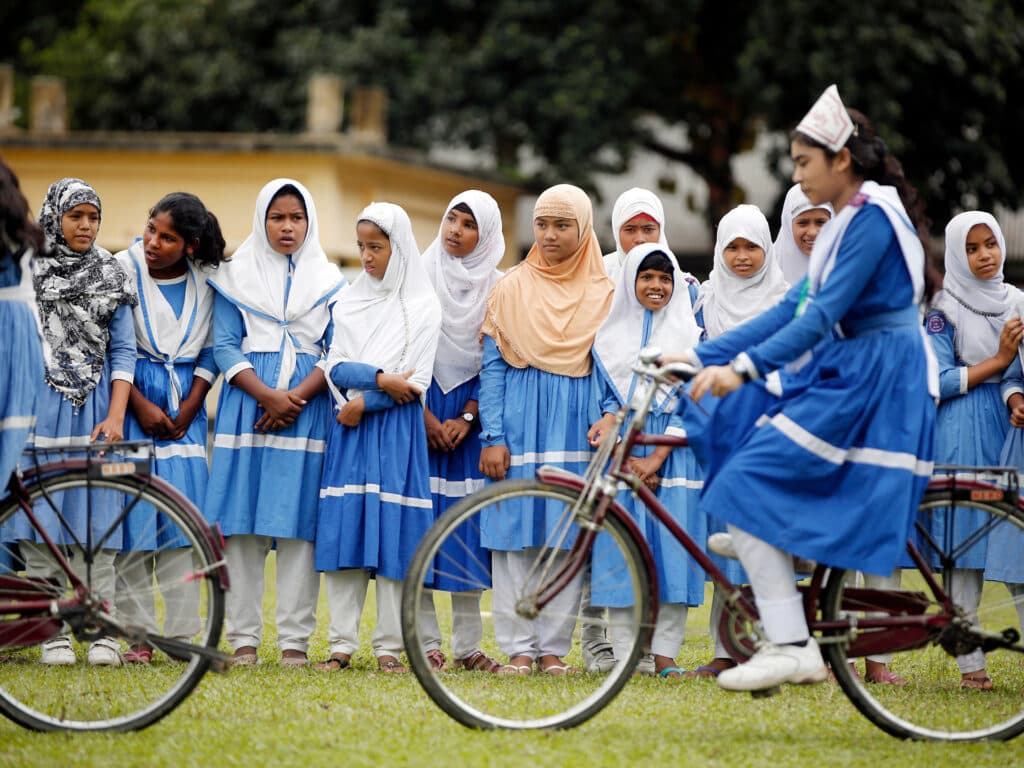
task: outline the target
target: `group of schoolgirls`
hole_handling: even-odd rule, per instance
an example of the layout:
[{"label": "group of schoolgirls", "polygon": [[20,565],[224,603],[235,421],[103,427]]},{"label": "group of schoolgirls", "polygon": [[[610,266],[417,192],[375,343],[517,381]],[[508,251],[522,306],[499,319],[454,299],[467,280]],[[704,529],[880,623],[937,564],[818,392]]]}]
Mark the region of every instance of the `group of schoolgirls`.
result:
[{"label": "group of schoolgirls", "polygon": [[[806,273],[814,239],[833,213],[829,205],[813,206],[796,185],[787,192],[774,245],[764,216],[755,206],[739,205],[718,223],[713,269],[703,285],[681,271],[665,240],[663,205],[648,190],[630,189],[618,198],[611,219],[616,251],[601,257],[587,195],[572,185],[553,186],[538,198],[534,211],[535,241],[525,261],[502,277],[496,268],[505,250],[498,204],[484,192],[468,191],[451,200],[432,245],[420,253],[407,214],[396,204],[372,203],[358,217],[355,233],[364,272],[349,285],[322,251],[315,202],[300,182],[274,179],[258,194],[252,233],[229,260],[217,220],[193,194],[168,194],[151,209],[141,240],[115,257],[96,245],[102,208],[96,191],[79,179],[53,183],[38,221],[50,244],[36,253],[30,277],[45,339],[33,442],[42,447],[144,437],[156,439],[156,468],[225,531],[231,587],[226,634],[238,665],[255,664],[262,633],[264,563],[269,550],[276,549],[277,641],[284,665],[305,665],[322,571],[331,615],[327,670],[347,669],[358,646],[359,622],[371,574],[376,580],[377,620],[371,644],[382,672],[401,672],[400,584],[417,543],[439,513],[489,480],[530,476],[543,463],[580,473],[636,385],[631,365],[644,345],[675,354],[723,334],[775,305]],[[953,218],[947,229],[945,288],[925,322],[942,368],[937,459],[960,464],[1024,464],[1024,385],[1019,353],[1024,295],[1002,282],[1003,234],[991,215],[972,211]],[[432,663],[507,674],[575,672],[565,662],[575,621],[495,623],[505,664],[481,651],[480,593],[453,593],[452,661],[444,659],[432,603],[422,607]],[[686,674],[675,666],[689,606],[701,604],[705,576],[628,492],[619,499],[640,523],[657,562],[661,605],[654,639],[640,670],[669,677],[709,677],[734,664],[716,634],[723,596],[715,592],[710,624],[716,654],[710,663]],[[638,447],[630,465],[698,543],[725,526],[697,511],[703,471],[691,449]],[[114,546],[98,561],[100,591],[116,598],[117,585],[176,579],[189,565],[182,551],[164,547],[148,559],[122,559]],[[482,532],[492,559],[495,602],[524,577],[530,532],[516,525]],[[581,605],[585,667],[608,670],[616,658],[616,635],[601,626],[615,627],[615,600],[595,592]],[[982,579],[1005,581],[1017,596],[1024,590],[1015,541],[999,540],[958,584],[979,595]],[[89,645],[88,660],[93,664],[146,663],[152,648],[123,649],[104,637]],[[167,631],[185,637],[197,630],[198,597],[168,603]],[[219,372],[224,375],[208,472],[204,399]],[[647,431],[680,432],[675,402],[656,402]],[[958,658],[965,686],[990,689],[983,658]],[[46,664],[76,663],[71,638],[60,635],[42,649]],[[153,625],[154,606],[114,603],[127,617]],[[134,538],[138,515],[125,523],[121,550],[157,547]],[[75,525],[84,525],[84,503],[67,493],[62,510]],[[872,656],[865,673],[879,683],[903,684]],[[118,514],[116,497],[92,506],[96,526]],[[717,559],[732,582],[747,580],[736,561]],[[45,567],[26,540],[21,547],[29,567]],[[26,266],[8,287],[28,286]]]}]

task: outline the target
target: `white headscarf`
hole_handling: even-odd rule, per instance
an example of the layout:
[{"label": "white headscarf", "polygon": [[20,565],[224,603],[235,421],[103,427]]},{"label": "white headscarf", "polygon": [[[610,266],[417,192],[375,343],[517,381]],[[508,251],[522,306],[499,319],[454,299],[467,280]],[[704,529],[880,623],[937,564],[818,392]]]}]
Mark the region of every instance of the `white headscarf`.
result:
[{"label": "white headscarf", "polygon": [[[486,310],[486,298],[491,288],[501,274],[496,268],[504,255],[505,247],[500,210],[493,197],[480,190],[468,190],[455,196],[449,203],[437,237],[423,253],[423,264],[440,301],[442,316],[442,324],[432,373],[444,394],[479,374],[482,362],[482,346],[480,342],[480,330]],[[477,223],[478,241],[474,251],[462,258],[450,255],[443,246],[446,214],[461,203],[469,207]]]},{"label": "white headscarf", "polygon": [[[784,296],[788,287],[774,256],[768,223],[762,212],[756,206],[743,204],[728,212],[719,223],[714,254],[714,265],[708,280],[702,284],[696,310],[703,310],[703,322],[709,338],[713,339],[776,305]],[[741,237],[748,240],[764,249],[765,262],[759,271],[748,277],[739,277],[728,267],[724,259],[724,249],[735,239]]]},{"label": "white headscarf", "polygon": [[623,249],[620,240],[620,231],[622,226],[637,215],[645,214],[653,218],[660,225],[660,233],[658,244],[664,249],[668,249],[665,228],[665,216],[662,202],[654,193],[646,189],[634,187],[623,192],[617,199],[613,207],[611,222],[616,250],[604,256],[605,269],[609,277],[616,281],[618,272],[624,266],[627,254]]},{"label": "white headscarf", "polygon": [[809,256],[803,253],[793,234],[793,220],[806,211],[820,209],[827,211],[830,218],[834,215],[834,210],[830,202],[817,205],[812,204],[800,188],[799,184],[795,184],[788,190],[782,207],[780,229],[774,244],[774,255],[782,271],[786,282],[793,286],[805,278],[809,264]]},{"label": "white headscarf", "polygon": [[966,239],[973,226],[987,225],[997,240],[1005,263],[1006,249],[1003,233],[995,218],[987,212],[969,211],[955,216],[947,225],[945,232],[945,274],[942,291],[935,302],[956,330],[955,338],[957,356],[965,365],[975,365],[995,355],[999,347],[999,338],[1006,321],[1019,314],[1024,294],[1004,281],[1002,263],[997,274],[986,280],[981,280],[971,272],[966,251]]},{"label": "white headscarf", "polygon": [[138,288],[139,302],[133,313],[138,348],[150,359],[164,365],[169,378],[169,413],[172,418],[177,416],[183,387],[174,366],[177,362],[194,362],[203,348],[212,346],[212,328],[213,292],[207,283],[207,277],[213,270],[205,270],[186,258],[185,297],[180,317],[175,315],[174,311],[155,281],[148,274],[143,242],[139,240],[127,250],[115,255],[128,273],[134,277]]},{"label": "white headscarf", "polygon": [[330,380],[330,370],[341,362],[357,362],[372,365],[388,373],[414,372],[409,380],[421,388],[424,395],[430,384],[441,324],[441,306],[425,270],[407,213],[398,204],[370,203],[359,215],[356,221],[370,221],[388,236],[392,251],[383,279],[377,279],[364,272],[341,292],[333,308],[334,332],[327,364],[328,382],[339,406],[359,395],[356,390],[340,391]]},{"label": "white headscarf", "polygon": [[[327,300],[346,283],[338,267],[329,261],[319,241],[317,215],[312,196],[303,185],[292,179],[278,178],[265,185],[257,197],[252,233],[237,249],[230,260],[221,264],[216,272],[208,278],[208,283],[239,308],[245,321],[246,333],[243,350],[247,352],[279,352],[282,357],[276,389],[287,389],[294,370],[297,351],[319,356],[323,353],[318,344],[329,322]],[[272,248],[266,232],[266,218],[273,196],[286,184],[295,187],[302,196],[307,216],[306,238],[293,254],[283,256]]]},{"label": "white headscarf", "polygon": [[[663,353],[681,354],[697,345],[701,332],[696,323],[684,274],[678,268],[674,254],[668,249],[657,243],[644,243],[630,250],[622,270],[618,273],[612,305],[608,316],[598,331],[594,344],[594,357],[598,368],[613,386],[620,404],[625,404],[633,385],[634,375],[632,368],[641,349],[646,346],[659,346]],[[636,296],[636,280],[640,265],[647,256],[654,252],[663,252],[673,264],[674,287],[672,296],[667,306],[656,312],[646,309]]]}]

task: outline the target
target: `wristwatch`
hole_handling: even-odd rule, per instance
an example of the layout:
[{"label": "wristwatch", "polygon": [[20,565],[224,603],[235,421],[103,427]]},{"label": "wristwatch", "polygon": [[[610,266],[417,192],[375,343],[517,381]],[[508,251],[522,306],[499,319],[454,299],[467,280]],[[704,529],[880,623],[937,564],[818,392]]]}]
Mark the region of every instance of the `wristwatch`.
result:
[{"label": "wristwatch", "polygon": [[734,358],[729,364],[730,369],[739,376],[744,383],[750,382],[752,378],[750,371],[747,365],[743,364],[746,362],[738,358]]},{"label": "wristwatch", "polygon": [[471,412],[463,412],[460,417],[465,421],[470,424],[474,423],[477,417]]}]

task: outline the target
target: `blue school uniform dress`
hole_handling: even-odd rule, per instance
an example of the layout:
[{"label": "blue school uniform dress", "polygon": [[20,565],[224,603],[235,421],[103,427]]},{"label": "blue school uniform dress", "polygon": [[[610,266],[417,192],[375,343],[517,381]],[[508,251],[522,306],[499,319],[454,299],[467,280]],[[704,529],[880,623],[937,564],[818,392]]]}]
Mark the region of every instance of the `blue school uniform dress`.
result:
[{"label": "blue school uniform dress", "polygon": [[[173,420],[179,413],[180,403],[188,397],[196,376],[212,384],[217,376],[212,344],[212,322],[213,294],[202,271],[190,263],[185,275],[167,280],[157,280],[149,276],[141,243],[137,242],[132,248],[117,255],[124,265],[134,272],[140,300],[134,314],[138,353],[135,368],[135,385],[143,396],[162,410]],[[208,477],[207,446],[208,423],[204,402],[181,440],[159,439],[155,441],[154,472],[178,490],[202,511],[206,498]],[[133,509],[127,520],[126,549],[154,549],[186,543],[166,539],[167,527],[153,520],[154,509],[147,506]],[[126,417],[126,439],[149,440],[130,408]]]},{"label": "blue school uniform dress", "polygon": [[0,481],[4,486],[0,496],[6,495],[6,483],[18,462],[36,419],[36,403],[43,374],[43,358],[34,306],[35,302],[30,270],[31,250],[18,255],[0,254],[0,337],[5,341],[0,347]]},{"label": "blue school uniform dress", "polygon": [[[1013,584],[1024,584],[1024,533],[1019,528],[1007,525],[1001,525],[996,536],[990,536],[987,543],[985,571],[985,579]],[[1020,476],[1024,474],[1024,428],[1010,427],[1005,438],[999,457],[998,465],[1016,467]],[[1019,354],[1004,376],[1001,388],[1004,401],[1016,393],[1024,393],[1024,377]]]},{"label": "blue school uniform dress", "polygon": [[[956,330],[941,311],[931,311],[926,320],[926,327],[939,364],[941,401],[937,413],[935,435],[935,460],[937,464],[977,466],[994,466],[999,464],[1000,452],[1010,429],[1009,416],[1001,392],[1002,376],[995,376],[967,390],[967,366],[956,354]],[[956,516],[956,529],[952,534],[960,541],[984,522],[985,515],[958,508]],[[981,542],[957,561],[957,568],[982,569],[986,562],[986,542]],[[933,535],[944,533],[945,516],[940,511],[933,518]]]},{"label": "blue school uniform dress", "polygon": [[[592,373],[578,377],[555,374],[531,367],[517,368],[508,365],[491,337],[485,336],[479,407],[483,446],[507,445],[511,459],[507,479],[533,478],[541,465],[551,465],[579,475],[584,474],[593,453],[586,436],[590,426],[600,415]],[[539,500],[518,499],[505,501],[500,515],[486,509],[481,519],[482,545],[492,550],[518,551],[543,545],[552,528],[559,520],[564,509],[562,503]]]},{"label": "blue school uniform dress", "polygon": [[730,421],[745,413],[751,420],[728,447],[711,454],[702,502],[703,509],[785,551],[839,567],[889,575],[902,554],[918,503],[932,473],[935,408],[933,399],[935,367],[921,329],[918,308],[924,255],[894,190],[865,181],[859,194],[826,226],[816,244],[806,298],[803,285],[792,288],[777,307],[696,349],[703,365],[724,365],[737,356],[760,376],[799,360],[799,370],[782,371],[780,396],[750,409],[749,401],[766,399],[762,378],[721,399],[712,411],[710,435],[718,420],[735,429]]},{"label": "blue school uniform dress", "polygon": [[402,580],[418,543],[433,521],[422,398],[401,405],[377,387],[376,373],[412,373],[408,380],[423,392],[430,384],[441,321],[439,302],[426,275],[407,213],[397,205],[372,202],[358,218],[373,223],[388,236],[392,250],[383,279],[374,279],[366,271],[341,293],[332,313],[336,332],[326,365],[331,388],[339,408],[352,399],[362,396],[366,407],[359,423],[352,428],[333,421],[319,495],[315,560],[316,570],[331,571],[363,568],[386,579]]}]

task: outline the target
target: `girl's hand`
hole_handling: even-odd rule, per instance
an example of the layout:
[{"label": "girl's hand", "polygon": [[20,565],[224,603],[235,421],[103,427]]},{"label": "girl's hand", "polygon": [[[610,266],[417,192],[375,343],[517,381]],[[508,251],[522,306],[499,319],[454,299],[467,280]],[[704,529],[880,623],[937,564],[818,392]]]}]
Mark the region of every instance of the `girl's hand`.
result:
[{"label": "girl's hand", "polygon": [[346,402],[337,415],[336,419],[338,423],[351,428],[358,426],[365,411],[365,402],[364,397],[360,396]]},{"label": "girl's hand", "polygon": [[999,343],[999,351],[997,355],[1004,367],[1010,365],[1018,352],[1022,339],[1024,339],[1024,322],[1018,317],[1014,317],[1007,321],[1000,334]]},{"label": "girl's hand", "polygon": [[479,466],[482,473],[490,479],[498,481],[505,479],[508,470],[510,466],[510,453],[508,447],[504,445],[496,445],[482,448],[481,452]]},{"label": "girl's hand", "polygon": [[90,441],[95,442],[100,439],[107,442],[115,442],[123,440],[123,419],[112,417],[108,414],[106,418],[95,426],[91,434]]},{"label": "girl's hand", "polygon": [[628,465],[631,471],[651,490],[656,490],[660,482],[660,478],[657,474],[663,463],[663,459],[653,453],[649,456],[645,457],[631,457],[628,461]]},{"label": "girl's hand", "polygon": [[199,411],[202,404],[201,399],[194,402],[187,398],[180,405],[178,416],[173,420],[172,425],[173,428],[169,435],[170,439],[175,440],[180,440],[187,432]]},{"label": "girl's hand", "polygon": [[596,447],[602,444],[607,437],[613,434],[614,429],[615,415],[608,413],[604,413],[600,419],[591,426],[587,433],[588,443],[592,446]]},{"label": "girl's hand", "polygon": [[1009,419],[1012,427],[1024,427],[1024,394],[1018,393],[1014,393],[1008,397],[1007,406],[1009,410]]},{"label": "girl's hand", "polygon": [[422,392],[418,386],[407,380],[415,373],[414,369],[402,374],[392,374],[378,373],[376,377],[377,386],[399,404],[407,404],[418,398]]},{"label": "girl's hand", "polygon": [[471,430],[472,426],[469,422],[461,418],[447,419],[442,425],[444,431],[451,443],[453,451],[464,440]]},{"label": "girl's hand", "polygon": [[448,433],[444,426],[430,410],[425,408],[424,411],[424,419],[427,438],[429,448],[436,451],[449,452],[453,450],[454,446]]},{"label": "girl's hand", "polygon": [[265,411],[253,427],[260,432],[275,431],[290,426],[298,417],[307,401],[288,391],[284,391],[268,389],[257,403]]},{"label": "girl's hand", "polygon": [[743,379],[730,366],[707,366],[701,370],[693,380],[690,392],[690,397],[696,403],[708,392],[717,397],[721,397],[738,389],[743,383]]},{"label": "girl's hand", "polygon": [[175,424],[165,412],[155,404],[141,396],[132,399],[131,406],[136,419],[144,433],[151,437],[162,439],[173,435],[175,428]]}]

